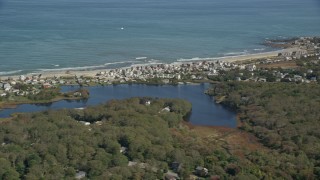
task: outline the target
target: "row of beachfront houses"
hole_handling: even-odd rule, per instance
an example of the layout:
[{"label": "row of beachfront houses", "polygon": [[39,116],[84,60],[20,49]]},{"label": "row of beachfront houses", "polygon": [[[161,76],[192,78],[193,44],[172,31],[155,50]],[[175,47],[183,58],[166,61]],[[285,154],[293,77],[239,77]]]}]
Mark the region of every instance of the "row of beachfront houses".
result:
[{"label": "row of beachfront houses", "polygon": [[[234,69],[238,69],[253,72],[258,70],[256,64],[238,64],[222,61],[198,61],[196,62],[190,62],[167,64],[160,64],[144,66],[135,66],[127,68],[111,69],[98,72],[95,76],[91,77],[85,76],[73,76],[69,74],[64,77],[59,77],[43,78],[41,74],[37,75],[27,76],[22,75],[17,79],[8,78],[4,80],[0,80],[0,96],[5,96],[12,93],[23,96],[30,94],[35,94],[39,93],[41,89],[44,89],[56,87],[60,85],[93,84],[110,84],[114,82],[126,83],[127,82],[133,82],[138,80],[143,81],[147,81],[148,79],[157,78],[163,79],[163,83],[169,83],[170,79],[183,80],[198,80],[206,78],[206,76],[217,76],[222,71],[229,71]],[[304,78],[295,77],[292,81],[304,81]],[[27,85],[27,89],[22,90],[21,84]],[[242,80],[239,76],[236,80]],[[262,79],[260,78],[260,81],[265,81]]]},{"label": "row of beachfront houses", "polygon": [[292,45],[294,47],[296,47],[301,50],[289,52],[284,53],[280,54],[285,57],[287,61],[288,60],[301,59],[301,58],[316,57],[320,58],[320,48],[319,37],[300,37],[300,38],[294,41]]},{"label": "row of beachfront houses", "polygon": [[97,76],[101,78],[121,79],[121,78],[133,80],[131,79],[141,79],[158,78],[171,79],[175,78],[179,80],[186,75],[193,75],[199,73],[204,73],[210,75],[218,75],[219,70],[228,70],[233,69],[238,67],[245,70],[246,66],[244,65],[238,65],[233,63],[221,61],[203,61],[199,62],[193,62],[185,63],[177,64],[179,63],[167,64],[160,64],[148,66],[134,66],[129,68],[121,69],[116,69],[98,72]]},{"label": "row of beachfront houses", "polygon": [[[22,75],[18,78],[14,79],[10,77],[6,79],[0,81],[0,90],[11,91],[18,84],[34,85],[35,86],[44,88],[48,88],[63,84],[78,84],[94,82],[99,83],[113,82],[113,81],[138,79],[159,78],[166,78],[170,79],[172,78],[181,79],[181,75],[203,72],[210,74],[218,74],[218,70],[222,69],[227,70],[232,68],[239,67],[236,64],[222,61],[208,62],[192,62],[177,64],[161,64],[145,66],[138,66],[126,68],[112,69],[104,71],[99,72],[93,77],[87,77],[83,76],[79,77],[75,75],[71,79],[69,74],[63,77],[57,77],[43,78],[41,74],[28,76]],[[245,66],[240,66],[241,68],[245,68]]]},{"label": "row of beachfront houses", "polygon": [[[130,81],[140,80],[145,81],[152,78],[160,78],[165,80],[174,79],[174,78],[178,80],[182,79],[182,76],[190,75],[189,79],[199,79],[202,77],[196,74],[218,75],[220,70],[225,70],[227,71],[238,67],[245,70],[246,66],[244,65],[238,65],[233,63],[220,61],[200,61],[198,62],[177,63],[169,64],[160,64],[145,66],[138,66],[126,68],[113,69],[101,71],[92,77],[80,76],[70,76],[70,74],[63,77],[56,77],[44,78],[41,74],[37,75],[33,75],[29,76],[21,75],[18,79],[8,78],[4,80],[0,80],[0,95],[4,96],[9,93],[14,93],[21,96],[26,95],[30,93],[34,94],[38,93],[40,89],[44,89],[51,88],[61,85],[88,84],[93,83],[97,83],[110,84],[114,82],[118,82],[123,83]],[[28,85],[28,89],[23,91],[21,89],[21,84]],[[169,82],[168,80],[163,82]]]}]

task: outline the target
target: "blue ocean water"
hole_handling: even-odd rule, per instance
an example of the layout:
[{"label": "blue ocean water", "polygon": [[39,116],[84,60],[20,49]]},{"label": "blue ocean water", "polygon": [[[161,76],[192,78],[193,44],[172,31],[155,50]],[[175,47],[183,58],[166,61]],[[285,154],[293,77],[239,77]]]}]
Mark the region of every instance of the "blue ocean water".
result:
[{"label": "blue ocean water", "polygon": [[269,38],[320,35],[320,0],[314,0],[179,0],[0,0],[0,75],[53,69],[70,68],[81,69],[87,67],[97,68],[102,67],[127,66],[134,64],[139,64],[159,62],[172,62],[182,58],[186,59],[196,57],[204,58],[267,51],[260,43]]}]

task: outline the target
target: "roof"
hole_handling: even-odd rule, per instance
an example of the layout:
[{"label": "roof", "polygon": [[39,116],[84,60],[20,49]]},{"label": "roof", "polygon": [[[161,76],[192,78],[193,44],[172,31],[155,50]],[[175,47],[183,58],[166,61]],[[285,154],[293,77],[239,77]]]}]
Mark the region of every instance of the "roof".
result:
[{"label": "roof", "polygon": [[76,173],[75,176],[76,179],[81,179],[85,177],[86,176],[86,172],[82,171],[80,171]]}]

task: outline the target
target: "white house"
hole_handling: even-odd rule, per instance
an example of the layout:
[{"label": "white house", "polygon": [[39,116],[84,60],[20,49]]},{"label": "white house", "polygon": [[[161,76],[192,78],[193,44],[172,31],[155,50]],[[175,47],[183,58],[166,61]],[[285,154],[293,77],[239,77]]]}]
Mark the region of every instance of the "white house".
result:
[{"label": "white house", "polygon": [[313,70],[309,69],[308,68],[307,73],[311,74],[312,72],[313,74]]},{"label": "white house", "polygon": [[86,177],[86,172],[82,171],[80,171],[75,174],[75,179],[82,179]]},{"label": "white house", "polygon": [[24,81],[26,80],[26,77],[23,75],[22,74],[19,78],[19,80]]},{"label": "white house", "polygon": [[151,103],[151,101],[147,101],[146,100],[145,105],[149,106]]},{"label": "white house", "polygon": [[12,87],[9,83],[5,83],[7,84],[4,84],[3,89],[4,87],[5,91],[10,91]]},{"label": "white house", "polygon": [[11,85],[15,85],[18,84],[14,81],[11,81],[10,83]]},{"label": "white house", "polygon": [[246,68],[248,71],[255,71],[256,69],[256,65],[252,64],[254,65],[247,65]]}]

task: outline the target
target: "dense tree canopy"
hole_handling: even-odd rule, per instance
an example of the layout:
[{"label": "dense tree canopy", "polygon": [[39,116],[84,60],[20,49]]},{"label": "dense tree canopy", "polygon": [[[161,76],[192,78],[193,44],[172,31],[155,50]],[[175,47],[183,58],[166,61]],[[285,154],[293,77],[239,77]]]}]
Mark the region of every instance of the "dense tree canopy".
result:
[{"label": "dense tree canopy", "polygon": [[[177,172],[182,177],[189,177],[197,166],[204,166],[210,169],[210,175],[219,175],[223,177],[234,176],[239,172],[234,168],[239,169],[241,162],[220,147],[213,144],[208,144],[189,132],[185,127],[181,126],[181,121],[191,110],[191,103],[182,100],[170,99],[133,98],[126,100],[114,100],[102,105],[87,108],[83,110],[70,110],[48,111],[37,113],[21,114],[11,120],[2,122],[0,128],[0,140],[2,144],[0,154],[0,179],[41,179],[73,179],[78,171],[86,172],[86,177],[92,179],[162,179],[164,173],[169,170]],[[181,165],[179,169],[172,170],[172,162],[177,162]],[[150,106],[145,102],[151,101]]]},{"label": "dense tree canopy", "polygon": [[319,134],[317,130],[319,118],[319,89],[318,85],[267,83],[263,84],[247,83],[227,83],[215,85],[209,93],[216,96],[225,96],[223,103],[239,111],[242,124],[241,128],[256,135],[269,150],[247,151],[243,154],[234,153],[224,142],[212,141],[208,135],[201,136],[181,123],[191,110],[191,104],[186,101],[173,99],[133,98],[125,100],[113,100],[98,106],[89,107],[83,110],[71,109],[34,113],[20,114],[10,120],[2,121],[0,128],[0,179],[74,179],[77,172],[86,172],[86,178],[93,179],[162,179],[166,172],[175,172],[183,179],[188,179],[192,175],[197,175],[195,168],[199,166],[205,167],[209,170],[209,174],[201,178],[219,177],[225,179],[313,179],[319,178]]},{"label": "dense tree canopy", "polygon": [[[232,82],[226,83],[216,84],[208,93],[224,99],[223,104],[239,111],[241,122],[241,128],[256,135],[264,145],[272,149],[278,162],[274,162],[287,176],[297,179],[305,179],[320,178],[320,123],[320,88],[319,84],[272,83],[239,83]],[[264,160],[261,154],[252,160],[260,162],[260,166],[265,166],[265,163],[273,163],[270,156]]]}]

